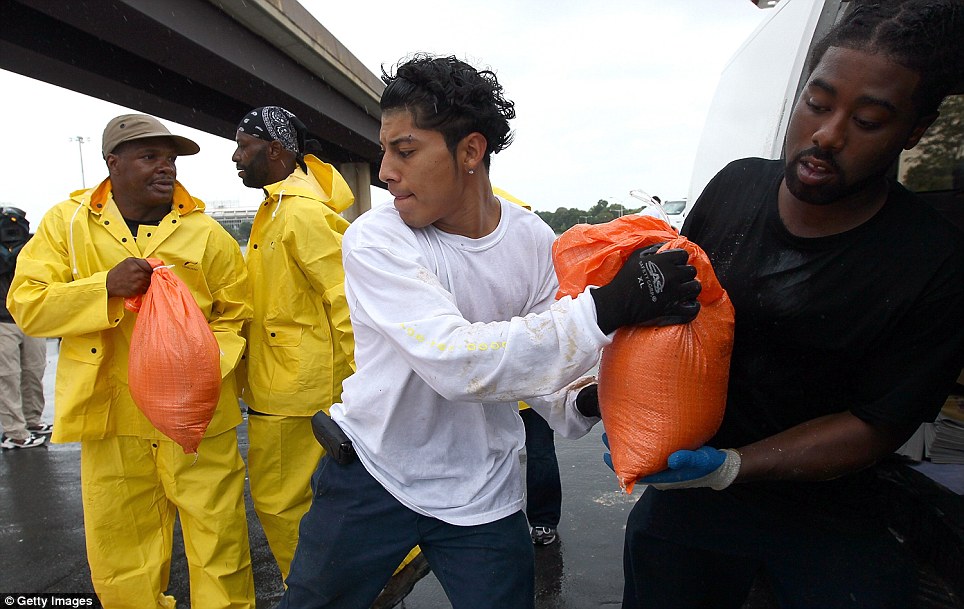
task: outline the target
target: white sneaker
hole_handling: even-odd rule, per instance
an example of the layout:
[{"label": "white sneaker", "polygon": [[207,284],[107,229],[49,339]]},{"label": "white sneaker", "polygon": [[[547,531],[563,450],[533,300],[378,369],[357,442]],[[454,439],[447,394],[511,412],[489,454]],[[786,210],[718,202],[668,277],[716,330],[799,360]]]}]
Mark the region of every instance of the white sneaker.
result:
[{"label": "white sneaker", "polygon": [[538,526],[534,526],[530,532],[533,545],[549,545],[556,541],[557,537],[556,529],[552,527]]},{"label": "white sneaker", "polygon": [[52,424],[45,423],[41,423],[35,426],[28,426],[27,431],[34,435],[48,435],[52,434],[53,426]]},{"label": "white sneaker", "polygon": [[46,440],[46,436],[40,436],[33,434],[26,440],[16,440],[7,436],[4,434],[0,443],[0,447],[4,449],[20,449],[38,447],[44,444]]}]

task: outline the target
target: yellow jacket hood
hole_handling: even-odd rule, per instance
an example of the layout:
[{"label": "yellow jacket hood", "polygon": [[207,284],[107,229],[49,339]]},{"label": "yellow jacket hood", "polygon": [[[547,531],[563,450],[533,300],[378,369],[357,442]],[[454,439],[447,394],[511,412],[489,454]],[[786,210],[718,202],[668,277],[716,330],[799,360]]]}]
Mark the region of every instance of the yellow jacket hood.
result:
[{"label": "yellow jacket hood", "polygon": [[306,155],[304,158],[308,171],[304,172],[297,166],[294,172],[284,180],[264,187],[267,197],[276,200],[283,197],[298,196],[320,201],[336,213],[342,212],[354,203],[354,197],[348,184],[338,171],[330,164],[324,162],[313,155]]},{"label": "yellow jacket hood", "polygon": [[506,191],[502,189],[497,187],[493,187],[493,192],[494,194],[503,198],[528,210],[533,211],[530,205],[522,201]]},{"label": "yellow jacket hood", "polygon": [[[106,207],[111,196],[112,186],[109,176],[96,186],[90,189],[83,189],[75,191],[70,194],[70,199],[88,207],[93,212],[99,214],[103,212]],[[205,204],[200,200],[190,195],[180,182],[175,181],[172,205],[172,210],[182,216],[195,210],[204,212]]]}]

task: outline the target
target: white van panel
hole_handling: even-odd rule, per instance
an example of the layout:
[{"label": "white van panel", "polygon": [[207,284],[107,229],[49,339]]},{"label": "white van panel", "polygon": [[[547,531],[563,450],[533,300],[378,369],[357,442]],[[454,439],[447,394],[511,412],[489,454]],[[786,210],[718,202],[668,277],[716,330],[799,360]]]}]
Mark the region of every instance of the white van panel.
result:
[{"label": "white van panel", "polygon": [[708,181],[729,162],[744,157],[780,158],[786,127],[813,36],[826,0],[782,0],[773,10],[772,15],[761,24],[735,54],[724,69],[708,114],[696,155],[688,198],[691,204],[695,202]]}]

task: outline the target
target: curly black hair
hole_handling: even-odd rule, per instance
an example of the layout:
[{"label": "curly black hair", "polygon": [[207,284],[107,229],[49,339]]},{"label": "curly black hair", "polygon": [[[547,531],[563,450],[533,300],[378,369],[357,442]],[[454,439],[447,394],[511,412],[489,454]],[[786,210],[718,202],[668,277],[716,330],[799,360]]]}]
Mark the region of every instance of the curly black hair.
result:
[{"label": "curly black hair", "polygon": [[442,57],[419,53],[399,62],[392,75],[382,67],[382,80],[387,85],[382,95],[380,106],[383,111],[403,108],[409,111],[416,127],[440,132],[453,156],[459,142],[468,134],[478,132],[486,138],[487,146],[483,161],[485,168],[489,168],[491,154],[499,152],[511,144],[513,137],[507,122],[515,117],[514,103],[503,96],[503,88],[492,71],[477,69],[453,56]]},{"label": "curly black hair", "polygon": [[919,74],[920,81],[914,96],[914,103],[919,113],[923,116],[935,113],[945,97],[964,89],[964,0],[898,0],[874,1],[854,1],[855,7],[813,48],[808,67],[813,70],[830,47],[846,48],[884,55]]}]

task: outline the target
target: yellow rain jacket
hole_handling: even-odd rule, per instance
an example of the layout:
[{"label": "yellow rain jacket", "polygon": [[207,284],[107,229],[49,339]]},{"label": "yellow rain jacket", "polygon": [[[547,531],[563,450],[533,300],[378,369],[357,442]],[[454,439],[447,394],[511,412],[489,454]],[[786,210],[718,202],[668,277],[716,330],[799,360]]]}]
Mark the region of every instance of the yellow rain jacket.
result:
[{"label": "yellow rain jacket", "polygon": [[307,173],[298,167],[285,180],[265,187],[266,196],[254,219],[246,254],[246,262],[253,292],[253,321],[246,329],[247,349],[244,400],[257,412],[276,415],[312,416],[321,408],[327,412],[332,403],[340,399],[342,381],[354,371],[353,337],[345,295],[341,250],[342,235],[350,224],[338,214],[355,201],[345,179],[330,165],[311,155],[306,155]]},{"label": "yellow rain jacket", "polygon": [[497,187],[493,187],[493,193],[503,198],[528,210],[532,210],[531,206],[525,203],[511,194],[506,191],[502,189]]},{"label": "yellow rain jacket", "polygon": [[[177,182],[171,211],[156,226],[142,225],[134,241],[111,194],[110,178],[93,189],[74,191],[69,199],[55,206],[45,215],[34,237],[22,250],[7,302],[16,321],[27,334],[42,337],[63,337],[57,369],[53,442],[70,442],[119,436],[162,438],[133,402],[127,385],[128,353],[136,314],[125,310],[123,297],[107,298],[106,273],[126,257],[161,258],[187,284],[208,321],[221,349],[222,390],[220,403],[204,436],[213,437],[240,424],[241,418],[233,372],[243,352],[242,324],[252,315],[246,300],[248,285],[239,245],[216,221],[203,213],[204,205]],[[191,362],[184,362],[184,374],[191,374]]]}]

